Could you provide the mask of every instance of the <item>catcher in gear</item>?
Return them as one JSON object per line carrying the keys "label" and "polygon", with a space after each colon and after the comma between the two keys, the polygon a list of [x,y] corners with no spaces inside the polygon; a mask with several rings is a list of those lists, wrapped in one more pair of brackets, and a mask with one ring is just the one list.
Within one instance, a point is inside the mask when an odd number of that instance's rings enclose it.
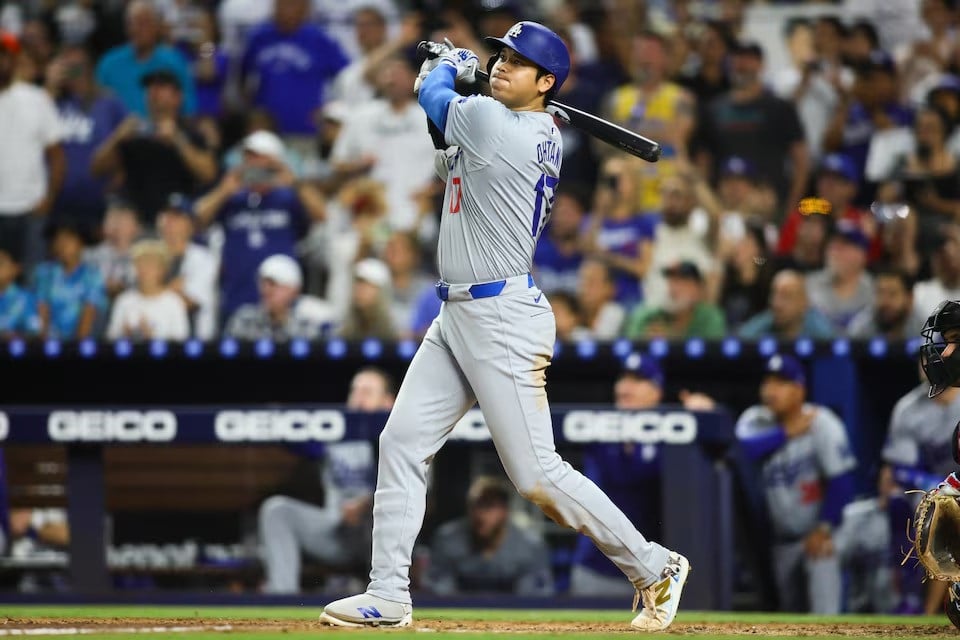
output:
{"label": "catcher in gear", "polygon": [[[960,478],[953,471],[933,490],[925,493],[915,512],[913,523],[913,548],[908,556],[915,555],[926,571],[928,578],[950,582],[945,608],[946,615],[956,627],[960,629]],[[935,397],[951,386],[960,386],[960,355],[955,354],[960,342],[960,301],[947,300],[940,303],[927,320],[921,333],[925,340],[920,351],[920,363],[930,384],[929,397]],[[953,460],[960,465],[960,421],[955,426],[951,441]]]}

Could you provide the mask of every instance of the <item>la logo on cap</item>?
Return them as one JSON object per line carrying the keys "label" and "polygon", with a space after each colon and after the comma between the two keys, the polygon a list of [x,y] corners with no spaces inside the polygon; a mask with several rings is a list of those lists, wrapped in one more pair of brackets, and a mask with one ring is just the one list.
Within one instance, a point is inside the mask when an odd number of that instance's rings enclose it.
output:
{"label": "la logo on cap", "polygon": [[774,356],[770,359],[769,366],[770,370],[778,370],[782,368],[783,364],[782,358],[779,356]]}
{"label": "la logo on cap", "polygon": [[522,23],[517,23],[507,32],[506,37],[517,37],[521,35],[522,27]]}

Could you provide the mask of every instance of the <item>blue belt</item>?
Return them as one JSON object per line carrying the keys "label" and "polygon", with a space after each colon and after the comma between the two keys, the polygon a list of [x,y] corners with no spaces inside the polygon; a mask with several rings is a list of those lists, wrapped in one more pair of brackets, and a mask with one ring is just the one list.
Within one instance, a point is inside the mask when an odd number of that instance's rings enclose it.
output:
{"label": "blue belt", "polygon": [[[474,299],[479,299],[499,296],[506,286],[507,280],[503,280],[474,284],[469,286],[468,291],[469,295]],[[442,301],[448,301],[449,299],[451,285],[446,283],[441,280],[436,283],[435,288],[437,297]],[[534,287],[534,280],[531,274],[527,274],[527,288]]]}

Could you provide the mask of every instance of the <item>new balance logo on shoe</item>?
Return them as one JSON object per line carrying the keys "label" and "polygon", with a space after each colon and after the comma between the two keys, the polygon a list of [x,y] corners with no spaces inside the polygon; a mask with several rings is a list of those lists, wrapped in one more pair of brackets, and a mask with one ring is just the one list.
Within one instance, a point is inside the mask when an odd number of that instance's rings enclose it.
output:
{"label": "new balance logo on shoe", "polygon": [[670,595],[671,579],[669,577],[656,586],[656,591],[657,597],[655,601],[656,606],[658,607],[670,600]]}
{"label": "new balance logo on shoe", "polygon": [[365,619],[370,618],[376,618],[378,619],[383,617],[381,613],[374,607],[358,607],[357,610]]}

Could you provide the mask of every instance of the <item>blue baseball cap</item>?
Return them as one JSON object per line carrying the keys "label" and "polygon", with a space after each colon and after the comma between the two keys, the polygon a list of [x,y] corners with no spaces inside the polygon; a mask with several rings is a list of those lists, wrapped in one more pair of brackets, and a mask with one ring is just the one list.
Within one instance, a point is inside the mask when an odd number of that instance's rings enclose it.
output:
{"label": "blue baseball cap", "polygon": [[834,236],[859,247],[865,251],[868,251],[870,247],[870,240],[858,223],[848,220],[841,220],[836,223],[834,231]]}
{"label": "blue baseball cap", "polygon": [[860,177],[858,169],[853,159],[849,155],[838,153],[831,153],[824,157],[820,164],[819,173],[829,173],[837,175],[851,182],[857,183]]}
{"label": "blue baseball cap", "polygon": [[943,91],[956,93],[960,93],[960,77],[950,74],[942,74],[937,83],[928,92],[928,97],[936,92]]}
{"label": "blue baseball cap", "polygon": [[753,164],[746,159],[740,156],[729,156],[722,161],[720,171],[720,177],[733,176],[749,179],[753,179],[757,176]]}
{"label": "blue baseball cap", "polygon": [[192,200],[184,194],[176,192],[169,195],[162,211],[166,211],[182,213],[190,217],[195,217],[194,204]]}
{"label": "blue baseball cap", "polygon": [[624,359],[622,368],[621,375],[629,374],[641,379],[645,379],[651,381],[659,387],[663,387],[664,383],[664,375],[656,358],[649,355],[643,355],[637,352],[632,352]]}
{"label": "blue baseball cap", "polygon": [[806,385],[806,377],[804,369],[800,361],[793,357],[788,355],[775,354],[766,361],[764,368],[764,372],[766,376],[775,376],[787,381],[802,385]]}
{"label": "blue baseball cap", "polygon": [[879,71],[892,75],[896,73],[896,64],[892,56],[884,50],[879,49],[875,49],[869,53],[868,57],[862,64],[861,68],[862,72]]}

